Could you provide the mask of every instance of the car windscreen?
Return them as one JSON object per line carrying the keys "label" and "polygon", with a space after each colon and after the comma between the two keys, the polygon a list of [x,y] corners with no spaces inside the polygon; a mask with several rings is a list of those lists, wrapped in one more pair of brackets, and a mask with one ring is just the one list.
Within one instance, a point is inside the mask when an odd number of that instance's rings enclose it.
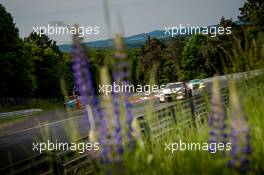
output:
{"label": "car windscreen", "polygon": [[202,81],[198,79],[194,79],[196,80],[191,80],[190,83],[200,83]]}
{"label": "car windscreen", "polygon": [[179,88],[183,85],[179,83],[177,84],[170,84],[165,87],[171,89]]}

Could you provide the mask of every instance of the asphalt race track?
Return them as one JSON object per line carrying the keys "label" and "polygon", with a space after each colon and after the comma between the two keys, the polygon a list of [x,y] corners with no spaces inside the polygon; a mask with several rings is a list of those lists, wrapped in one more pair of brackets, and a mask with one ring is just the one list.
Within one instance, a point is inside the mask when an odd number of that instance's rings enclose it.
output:
{"label": "asphalt race track", "polygon": [[[61,142],[65,143],[69,142],[71,137],[69,131],[73,131],[75,129],[76,133],[78,133],[78,138],[81,138],[87,136],[88,130],[88,119],[81,115],[77,116],[40,126],[35,127],[19,132],[15,134],[0,137],[0,156],[1,158],[0,169],[10,164],[24,159],[40,153],[37,151],[33,151],[33,143],[40,142],[47,140]],[[136,116],[144,113],[145,109],[144,103],[133,106],[132,111],[133,115]],[[171,103],[161,104],[157,101],[159,100],[154,100],[154,108],[156,108],[169,105]]]}

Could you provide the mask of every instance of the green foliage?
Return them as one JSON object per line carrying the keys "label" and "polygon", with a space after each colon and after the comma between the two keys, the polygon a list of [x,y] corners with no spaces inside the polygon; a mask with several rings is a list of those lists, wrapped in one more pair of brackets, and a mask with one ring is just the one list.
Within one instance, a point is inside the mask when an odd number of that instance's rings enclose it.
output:
{"label": "green foliage", "polygon": [[127,55],[129,63],[130,68],[129,66],[130,71],[128,72],[131,72],[130,80],[131,84],[132,84],[136,86],[137,84],[141,84],[141,80],[139,79],[137,79],[137,67],[139,63],[139,61],[138,60],[141,54],[140,49],[138,48],[134,48],[132,49],[127,50]]}
{"label": "green foliage", "polygon": [[[222,17],[219,25],[223,27],[232,27],[232,35],[219,35],[213,38],[205,35],[195,35],[188,38],[175,37],[164,40],[149,37],[142,48],[126,49],[128,61],[130,72],[130,82],[135,85],[140,84],[147,84],[155,77],[156,84],[165,84],[170,82],[188,80],[195,78],[200,78],[211,77],[216,73],[221,74],[237,72],[261,67],[263,62],[264,49],[263,14],[263,1],[259,0],[247,0],[241,9],[240,20],[249,21],[244,25],[240,26],[235,24],[232,19],[226,19]],[[4,7],[0,4],[0,90],[0,96],[17,96],[56,97],[61,96],[60,83],[63,79],[67,93],[71,93],[74,83],[71,73],[71,55],[66,53],[61,53],[55,42],[45,35],[40,36],[32,32],[23,42],[19,37],[18,30],[13,22],[11,14],[7,12]],[[102,49],[95,49],[89,48],[88,53],[90,69],[96,84],[100,83],[99,73],[102,66],[108,67],[110,75],[115,65],[114,62],[114,51],[112,48]]]}
{"label": "green foliage", "polygon": [[31,33],[29,37],[25,38],[25,41],[26,49],[30,55],[32,59],[34,70],[34,75],[36,76],[37,82],[37,87],[34,93],[35,97],[57,97],[61,96],[60,87],[60,79],[62,76],[61,62],[63,61],[62,58],[62,54],[59,50],[54,41],[50,40],[48,36],[44,35],[39,35],[35,33]]}
{"label": "green foliage", "polygon": [[247,21],[252,23],[258,30],[263,31],[264,31],[264,1],[262,0],[247,0],[243,6],[244,7],[239,8],[240,12],[240,14],[239,19],[243,21]]}
{"label": "green foliage", "polygon": [[13,22],[13,19],[10,13],[6,12],[5,8],[0,4],[0,87],[1,91],[0,92],[0,96],[15,96],[19,97],[26,96],[31,96],[33,93],[36,86],[35,78],[31,71],[33,71],[32,66],[32,61],[28,56],[28,52],[24,49],[25,47],[23,43],[20,39],[18,35],[18,30]]}
{"label": "green foliage", "polygon": [[59,63],[60,65],[62,76],[60,77],[64,80],[65,84],[65,89],[67,93],[71,95],[74,85],[74,81],[72,76],[71,65],[72,63],[71,54],[67,53],[63,53],[62,57],[62,61]]}
{"label": "green foliage", "polygon": [[164,51],[165,45],[159,40],[155,38],[148,37],[147,41],[146,42],[141,49],[141,58],[140,56],[138,60],[137,75],[137,79],[140,80],[141,80],[141,84],[146,84],[150,81],[151,75],[156,75],[157,73],[157,82],[159,82],[160,76],[160,74],[156,72],[153,72],[155,68],[155,66],[159,66],[160,65],[160,61],[162,56],[162,52]]}
{"label": "green foliage", "polygon": [[181,74],[180,66],[181,64],[182,56],[182,52],[185,45],[185,39],[181,37],[173,37],[169,42],[167,47],[164,52],[162,57],[161,70],[161,83],[164,83],[175,82],[178,80],[180,80]]}
{"label": "green foliage", "polygon": [[94,82],[98,85],[100,82],[100,75],[99,77],[100,68],[107,64],[110,64],[107,61],[107,57],[110,51],[111,50],[105,49],[90,49],[90,48],[88,49],[89,65],[90,71],[93,76]]}
{"label": "green foliage", "polygon": [[201,52],[202,47],[206,45],[207,43],[207,36],[203,35],[194,35],[189,41],[184,48],[182,54],[181,66],[183,71],[182,79],[187,79],[185,80],[196,78],[205,78],[207,74],[206,75],[206,71],[204,67],[206,61]]}
{"label": "green foliage", "polygon": [[13,19],[10,13],[7,12],[4,7],[0,4],[0,47],[0,53],[5,52],[9,52],[13,51],[19,47],[21,43],[19,41],[18,29],[15,26],[15,22],[14,24]]}

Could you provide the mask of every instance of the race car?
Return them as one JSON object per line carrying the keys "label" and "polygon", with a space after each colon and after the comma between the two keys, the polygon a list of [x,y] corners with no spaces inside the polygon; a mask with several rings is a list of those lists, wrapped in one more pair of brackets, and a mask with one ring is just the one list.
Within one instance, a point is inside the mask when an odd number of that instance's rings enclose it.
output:
{"label": "race car", "polygon": [[64,106],[65,108],[68,107],[72,109],[81,109],[82,107],[81,103],[80,96],[74,95],[72,96],[67,97],[64,103]]}
{"label": "race car", "polygon": [[174,82],[176,83],[171,83],[167,84],[165,88],[161,90],[160,96],[159,97],[159,101],[162,103],[169,101],[185,99],[187,97],[188,93],[188,88],[186,84],[182,82]]}
{"label": "race car", "polygon": [[194,80],[190,80],[188,83],[188,87],[190,90],[190,92],[192,96],[201,95],[201,94],[203,91],[205,87],[205,85],[202,80],[198,79],[192,79]]}
{"label": "race car", "polygon": [[202,80],[198,79],[192,79],[194,80],[190,80],[188,84],[188,88],[192,90],[199,89],[201,89],[205,87],[205,86]]}

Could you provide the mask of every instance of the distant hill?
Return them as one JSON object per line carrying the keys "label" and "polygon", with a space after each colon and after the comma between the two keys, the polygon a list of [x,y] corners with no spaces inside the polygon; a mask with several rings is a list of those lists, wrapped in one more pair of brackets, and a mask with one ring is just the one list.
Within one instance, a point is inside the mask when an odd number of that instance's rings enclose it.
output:
{"label": "distant hill", "polygon": [[[148,33],[144,33],[126,37],[125,36],[124,41],[126,45],[126,47],[130,48],[134,48],[142,46],[145,42],[147,40],[148,36],[153,37],[160,39],[164,38],[168,38],[169,36],[164,33],[166,31],[160,30],[156,30]],[[91,48],[106,48],[110,46],[111,46],[111,40],[107,39],[108,40],[101,40],[89,42],[85,43],[85,45]],[[71,50],[71,45],[67,44],[63,44],[65,45],[59,45],[60,50],[63,52],[70,52]]]}
{"label": "distant hill", "polygon": [[[160,39],[167,39],[171,36],[167,35],[165,35],[165,30],[154,30],[154,31],[147,33],[143,33],[126,37],[125,36],[124,40],[126,47],[131,48],[141,47],[145,42],[147,40],[148,36],[153,37]],[[108,40],[101,40],[89,42],[86,42],[85,45],[91,48],[106,48],[110,46],[111,46],[111,40],[107,39]],[[67,44],[63,44],[65,45],[59,45],[60,50],[63,52],[70,52],[71,50],[71,45]],[[234,21],[234,23],[238,25],[242,25],[246,23],[239,21]],[[210,27],[214,26],[218,27],[218,25],[210,25],[212,26],[207,26]],[[184,35],[187,36],[189,35]]]}

